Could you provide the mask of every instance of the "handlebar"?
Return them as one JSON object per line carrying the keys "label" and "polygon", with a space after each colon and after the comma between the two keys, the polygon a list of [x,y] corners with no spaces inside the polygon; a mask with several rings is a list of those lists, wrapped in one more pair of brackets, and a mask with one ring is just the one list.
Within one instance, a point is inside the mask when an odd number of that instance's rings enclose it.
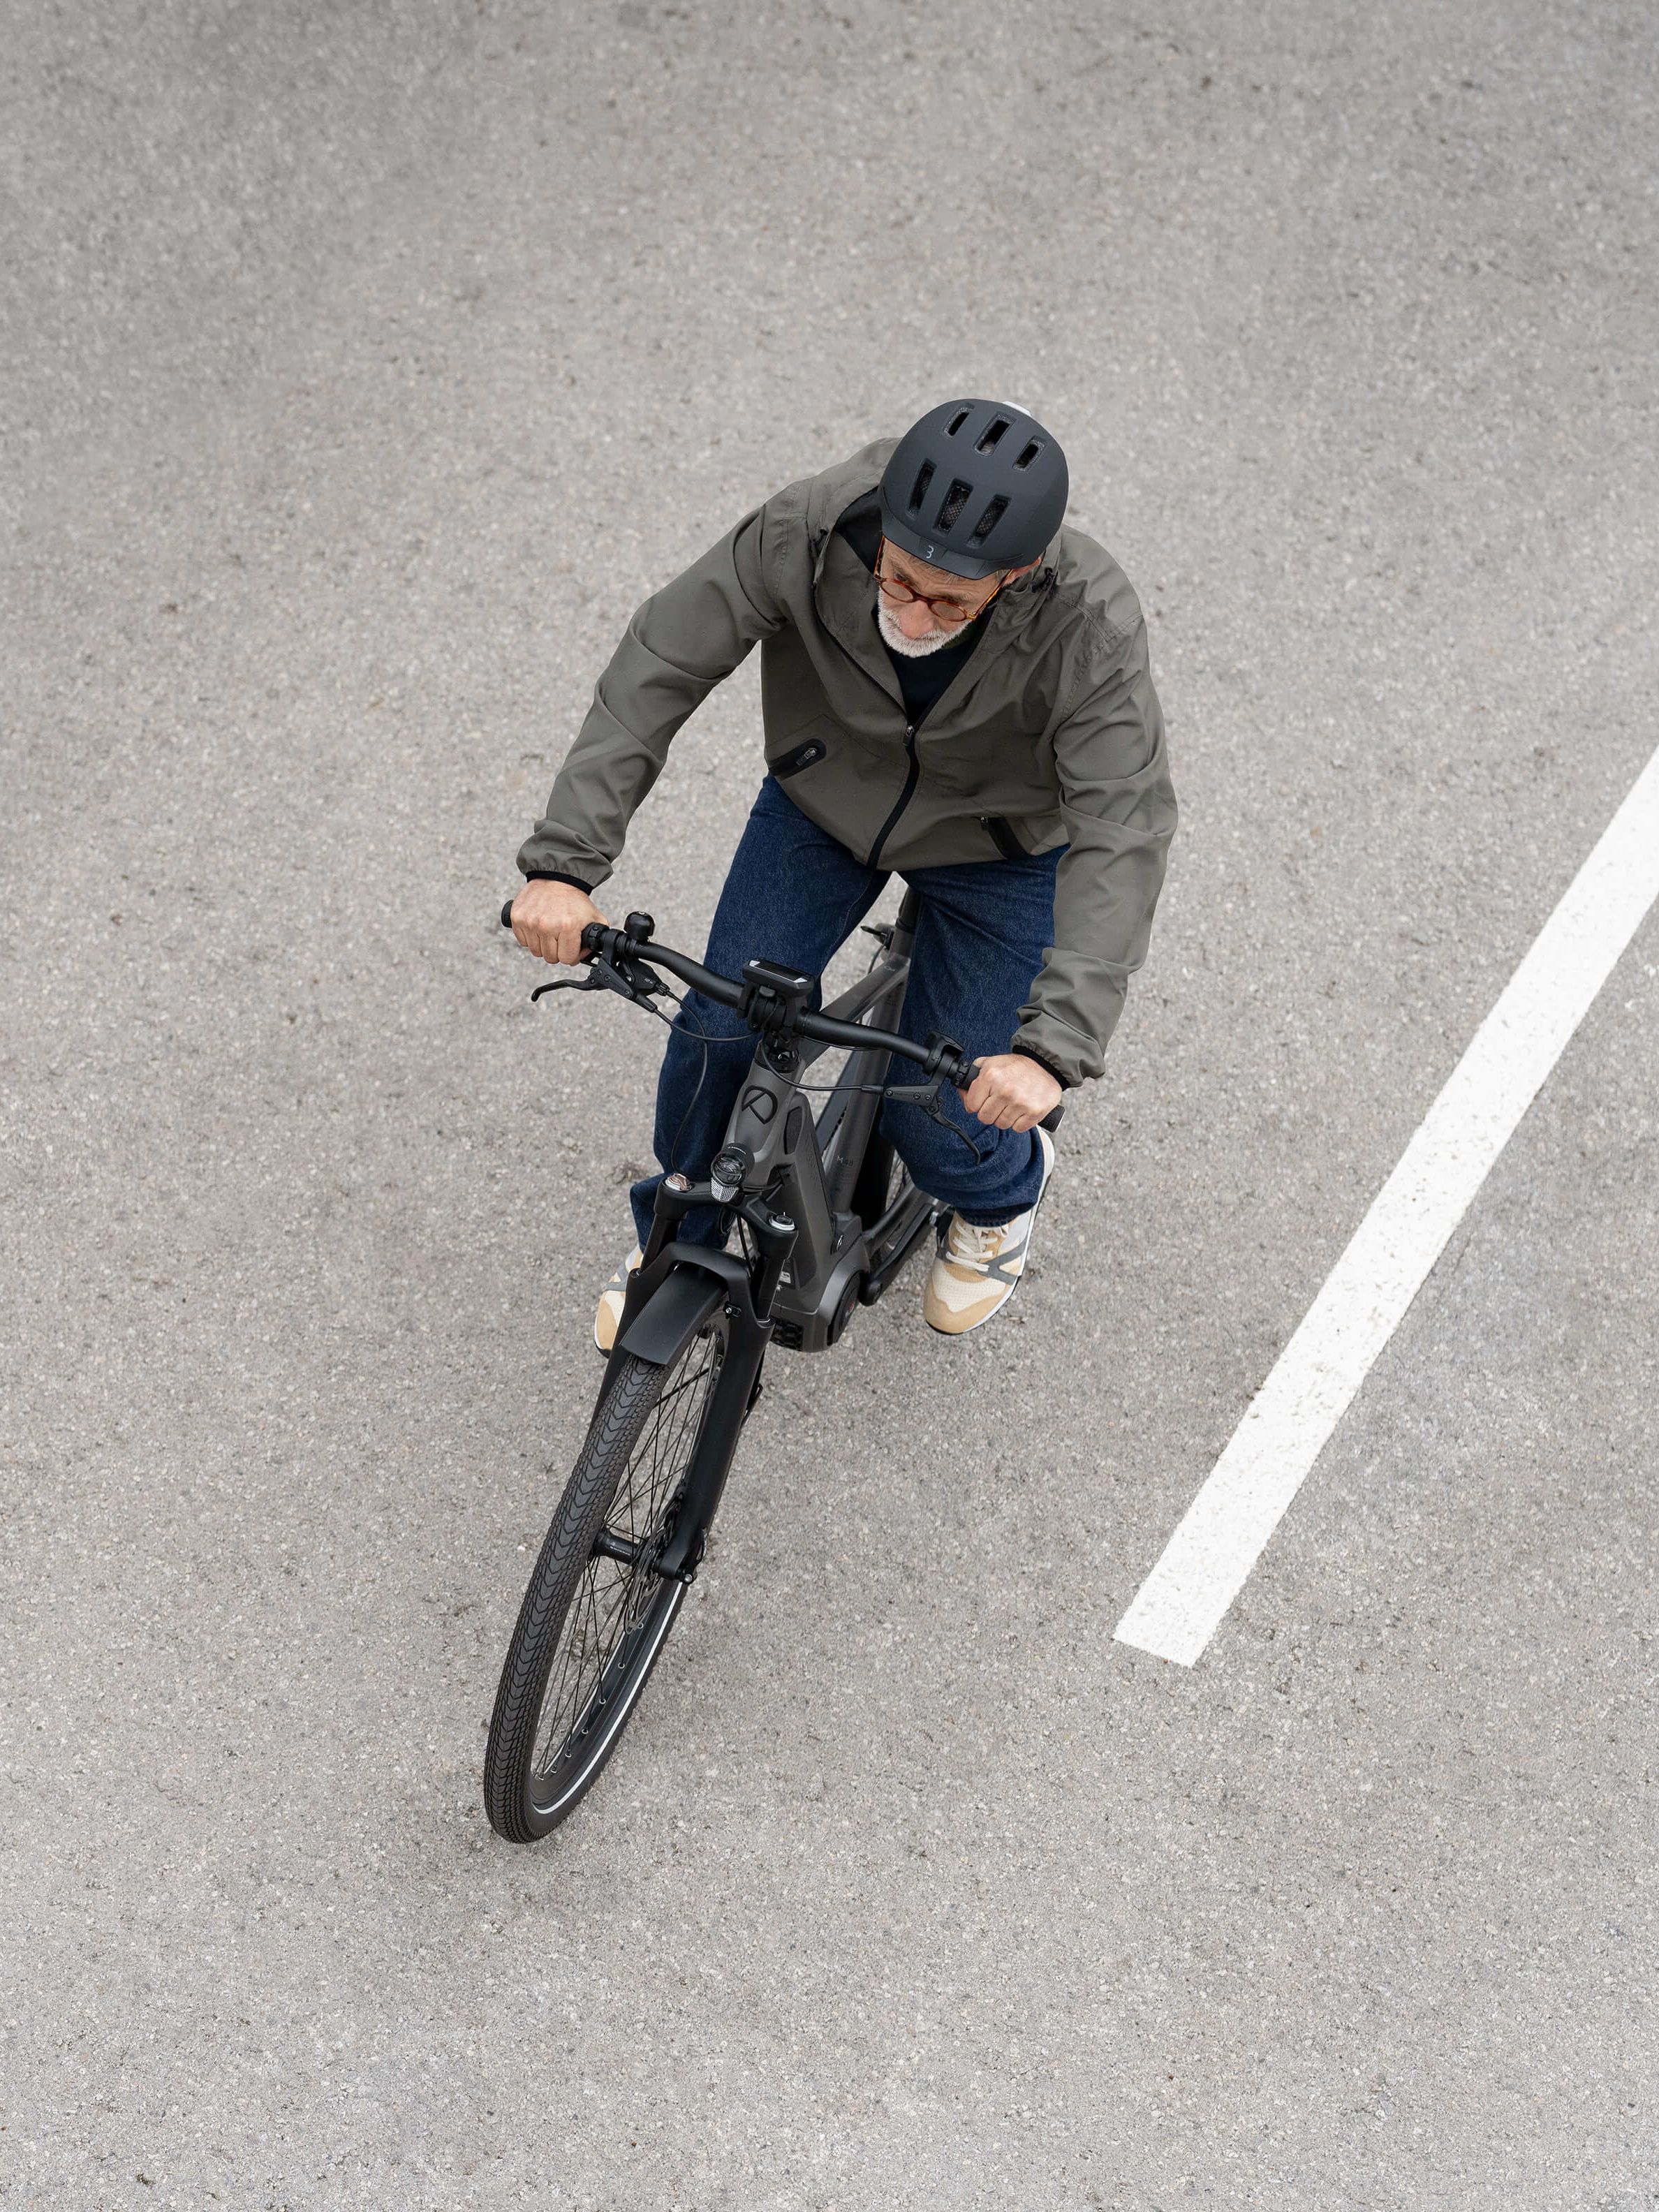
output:
{"label": "handlebar", "polygon": [[[740,1011],[750,1003],[751,988],[741,981],[718,974],[684,954],[653,941],[648,917],[631,915],[624,930],[598,923],[586,925],[582,931],[582,951],[587,959],[601,957],[608,963],[641,962],[663,969],[714,1002]],[[963,1091],[969,1087],[976,1073],[975,1063],[948,1040],[934,1038],[924,1045],[898,1034],[811,1012],[803,1007],[792,1015],[789,1031],[811,1041],[850,1050],[884,1051],[908,1060]],[[1057,1128],[1065,1108],[1058,1104],[1040,1125],[1048,1129]],[[510,929],[513,899],[501,907],[501,927]]]}
{"label": "handlebar", "polygon": [[[601,952],[609,959],[641,959],[660,967],[712,1000],[735,1008],[743,1005],[746,988],[738,980],[720,975],[685,956],[653,940],[598,923],[586,925],[582,931],[582,951],[586,958]],[[501,910],[501,927],[511,929],[514,900],[505,901]]]}

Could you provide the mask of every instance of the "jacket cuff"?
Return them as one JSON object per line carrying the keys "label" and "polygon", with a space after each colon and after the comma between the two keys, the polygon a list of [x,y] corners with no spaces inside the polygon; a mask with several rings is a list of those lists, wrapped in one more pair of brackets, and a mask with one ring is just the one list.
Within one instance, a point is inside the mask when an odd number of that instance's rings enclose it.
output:
{"label": "jacket cuff", "polygon": [[1016,1038],[1008,1048],[1012,1053],[1031,1059],[1050,1073],[1065,1091],[1075,1087],[1075,1079],[1068,1076],[1050,1060],[1048,1055],[1030,1044]]}
{"label": "jacket cuff", "polygon": [[566,884],[590,896],[594,887],[592,884],[573,874],[556,870],[532,868],[524,871],[526,881],[549,880]]}
{"label": "jacket cuff", "polygon": [[579,883],[589,891],[605,882],[612,872],[611,863],[601,854],[586,847],[580,839],[545,821],[538,823],[515,854],[516,867],[529,880],[542,875]]}

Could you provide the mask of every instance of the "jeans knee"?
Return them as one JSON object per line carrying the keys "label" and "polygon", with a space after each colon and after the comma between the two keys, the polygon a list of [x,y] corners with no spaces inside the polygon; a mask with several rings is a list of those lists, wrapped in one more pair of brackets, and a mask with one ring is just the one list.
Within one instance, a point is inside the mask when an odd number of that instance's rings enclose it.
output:
{"label": "jeans knee", "polygon": [[752,1039],[752,1033],[738,1012],[693,992],[689,992],[672,1024],[676,1032],[696,1044],[706,1043],[727,1047]]}
{"label": "jeans knee", "polygon": [[952,1123],[941,1124],[917,1105],[889,1105],[884,1111],[880,1127],[918,1187],[932,1193],[941,1184],[959,1183],[964,1173],[973,1174],[984,1148]]}

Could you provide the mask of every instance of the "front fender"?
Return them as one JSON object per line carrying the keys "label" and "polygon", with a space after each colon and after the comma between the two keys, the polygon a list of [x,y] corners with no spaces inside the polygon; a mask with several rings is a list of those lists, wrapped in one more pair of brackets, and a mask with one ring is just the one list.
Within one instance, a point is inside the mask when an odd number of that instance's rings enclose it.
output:
{"label": "front fender", "polygon": [[655,1365],[668,1366],[720,1309],[729,1293],[722,1280],[697,1266],[676,1266],[670,1270],[618,1339],[617,1350]]}

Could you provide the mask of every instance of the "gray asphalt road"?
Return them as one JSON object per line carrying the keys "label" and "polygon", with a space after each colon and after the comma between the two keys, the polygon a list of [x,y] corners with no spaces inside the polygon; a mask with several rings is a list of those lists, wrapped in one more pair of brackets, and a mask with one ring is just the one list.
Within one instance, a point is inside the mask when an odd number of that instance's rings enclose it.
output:
{"label": "gray asphalt road", "polygon": [[[6,24],[5,1251],[0,2202],[27,2208],[562,2206],[578,2212],[1647,2207],[1659,2203],[1652,1771],[1659,921],[1644,926],[1200,1666],[1188,1674],[1112,1644],[1109,1631],[1437,1087],[1656,742],[1655,27],[1638,5],[958,6],[137,6],[10,9]],[[1002,1323],[957,1346],[924,1331],[914,1278],[818,1364],[775,1359],[706,1571],[617,1766],[576,1823],[532,1853],[496,1844],[477,1800],[483,1727],[512,1613],[592,1392],[591,1297],[626,1243],[623,1185],[647,1145],[653,1036],[621,1006],[526,1004],[532,974],[489,921],[599,664],[636,599],[761,495],[961,386],[1022,398],[1066,439],[1081,517],[1122,559],[1148,607],[1186,817],[1156,940],[1102,1081],[1073,1111],[1031,1281]],[[609,897],[695,943],[759,770],[752,669],[688,729]]]}

